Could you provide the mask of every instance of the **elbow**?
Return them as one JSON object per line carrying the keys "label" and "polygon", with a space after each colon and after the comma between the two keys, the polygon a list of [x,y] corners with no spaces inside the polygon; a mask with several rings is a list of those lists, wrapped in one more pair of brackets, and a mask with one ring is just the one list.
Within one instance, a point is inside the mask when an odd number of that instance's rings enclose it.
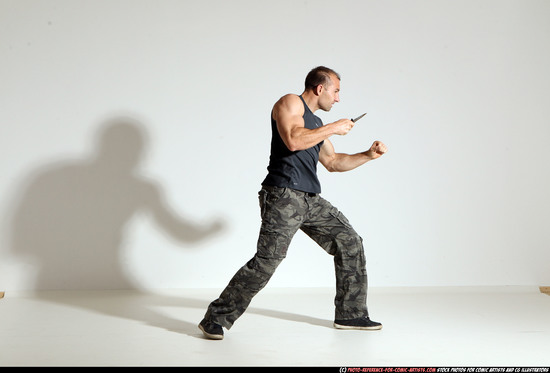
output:
{"label": "elbow", "polygon": [[340,172],[339,171],[332,162],[330,163],[323,164],[326,170],[331,173],[338,172]]}
{"label": "elbow", "polygon": [[302,150],[297,142],[295,141],[289,140],[291,141],[286,141],[285,144],[287,147],[289,151],[293,152],[297,151]]}
{"label": "elbow", "polygon": [[327,171],[331,173],[336,172],[336,169],[330,165],[326,165],[325,167]]}

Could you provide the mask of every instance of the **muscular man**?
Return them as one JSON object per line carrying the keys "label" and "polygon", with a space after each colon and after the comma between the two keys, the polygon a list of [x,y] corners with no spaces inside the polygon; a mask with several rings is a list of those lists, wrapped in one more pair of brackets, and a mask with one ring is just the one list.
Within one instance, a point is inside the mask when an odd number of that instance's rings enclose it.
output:
{"label": "muscular man", "polygon": [[305,80],[305,89],[301,96],[289,94],[282,97],[273,107],[271,124],[272,128],[271,153],[267,176],[263,182],[259,197],[262,221],[256,254],[234,276],[218,298],[211,303],[199,327],[208,339],[223,339],[223,328],[230,329],[236,320],[243,314],[253,297],[266,285],[278,266],[285,257],[292,238],[299,229],[309,236],[334,258],[336,279],[335,314],[334,327],[340,329],[376,330],[383,328],[380,323],[370,320],[366,304],[367,290],[367,274],[362,240],[341,212],[320,196],[321,189],[316,170],[318,161],[329,171],[348,171],[382,156],[387,150],[384,144],[377,141],[365,152],[354,154],[336,153],[329,139],[332,135],[345,135],[355,126],[351,119],[343,119],[325,125],[314,113],[318,110],[329,111],[335,103],[339,101],[340,77],[334,70],[321,66],[310,71]]}

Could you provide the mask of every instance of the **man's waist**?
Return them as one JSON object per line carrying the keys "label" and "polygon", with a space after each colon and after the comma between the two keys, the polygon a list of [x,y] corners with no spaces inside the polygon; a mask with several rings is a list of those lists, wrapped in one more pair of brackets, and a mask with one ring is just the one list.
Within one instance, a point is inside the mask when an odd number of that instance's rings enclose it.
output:
{"label": "man's waist", "polygon": [[310,192],[301,190],[295,188],[283,186],[278,186],[272,185],[262,184],[262,189],[266,190],[267,192],[276,193],[284,191],[286,189],[292,190],[294,193],[299,194],[308,195],[306,196],[313,197],[319,195],[319,193]]}

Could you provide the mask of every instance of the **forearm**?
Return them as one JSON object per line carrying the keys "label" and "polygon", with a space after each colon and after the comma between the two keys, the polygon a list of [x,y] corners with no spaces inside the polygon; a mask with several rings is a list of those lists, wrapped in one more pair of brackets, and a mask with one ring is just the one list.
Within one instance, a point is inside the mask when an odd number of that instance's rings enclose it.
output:
{"label": "forearm", "polygon": [[387,152],[387,148],[381,141],[375,141],[369,150],[352,155],[340,153],[335,153],[332,144],[328,140],[323,146],[320,153],[320,160],[325,167],[331,172],[343,172],[352,170],[364,164],[369,161],[376,159],[380,157]]}
{"label": "forearm", "polygon": [[344,172],[352,170],[364,164],[373,159],[372,157],[368,155],[368,152],[360,152],[362,153],[353,154],[335,153],[333,158],[331,162],[327,164],[326,168],[331,172]]}
{"label": "forearm", "polygon": [[325,125],[316,129],[308,129],[303,127],[299,127],[293,128],[285,143],[289,149],[289,150],[294,151],[304,150],[312,147],[327,139],[331,136],[335,134],[333,127],[329,125]]}

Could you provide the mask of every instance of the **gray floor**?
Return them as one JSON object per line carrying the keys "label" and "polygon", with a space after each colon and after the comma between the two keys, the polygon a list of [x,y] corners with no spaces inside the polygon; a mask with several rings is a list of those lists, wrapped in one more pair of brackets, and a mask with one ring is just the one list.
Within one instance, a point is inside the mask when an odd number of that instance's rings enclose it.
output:
{"label": "gray floor", "polygon": [[385,324],[383,330],[374,332],[337,330],[332,327],[332,289],[265,289],[254,299],[250,308],[226,335],[223,341],[205,340],[197,326],[209,302],[218,295],[219,290],[179,290],[158,292],[153,294],[134,291],[43,292],[35,294],[7,294],[0,302],[0,366],[311,366],[500,366],[550,366],[550,296],[540,293],[537,288],[422,288],[370,289],[369,304],[372,318]]}

